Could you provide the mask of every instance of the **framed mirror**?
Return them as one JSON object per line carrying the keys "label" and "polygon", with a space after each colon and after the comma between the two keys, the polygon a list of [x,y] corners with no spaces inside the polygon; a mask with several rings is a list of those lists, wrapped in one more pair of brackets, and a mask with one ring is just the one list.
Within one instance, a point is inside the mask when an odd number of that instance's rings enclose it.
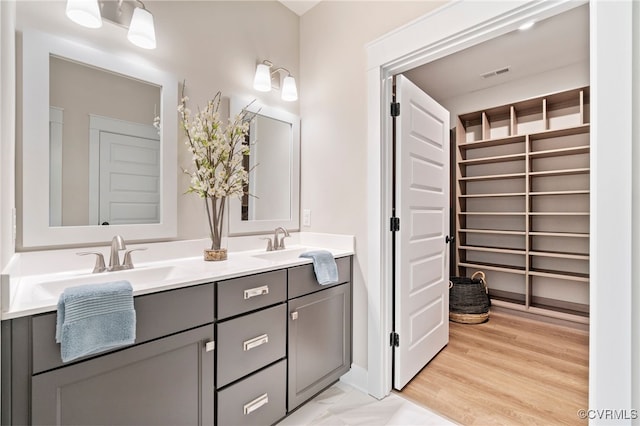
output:
{"label": "framed mirror", "polygon": [[128,240],[153,240],[175,238],[177,234],[177,142],[177,80],[169,74],[143,64],[138,60],[116,56],[98,49],[32,30],[24,30],[22,38],[22,119],[23,123],[22,134],[22,243],[23,247],[78,245],[108,241],[118,233]]}
{"label": "framed mirror", "polygon": [[258,104],[254,102],[247,107],[249,103],[237,98],[230,98],[230,113],[232,117],[239,113],[244,107],[257,114],[251,123],[247,142],[249,146],[249,154],[245,159],[245,167],[249,172],[248,194],[241,198],[229,198],[229,236],[271,232],[277,227],[281,226],[290,231],[299,230],[300,178],[300,121],[297,116],[286,111]]}

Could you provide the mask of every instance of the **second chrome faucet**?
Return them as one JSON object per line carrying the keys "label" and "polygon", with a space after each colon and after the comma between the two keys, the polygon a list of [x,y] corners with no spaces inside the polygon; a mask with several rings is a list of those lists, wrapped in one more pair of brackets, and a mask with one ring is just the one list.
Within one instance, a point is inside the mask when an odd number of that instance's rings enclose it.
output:
{"label": "second chrome faucet", "polygon": [[[268,240],[266,251],[282,250],[286,248],[284,241],[285,238],[290,236],[288,232],[285,228],[281,227],[277,227],[274,232],[273,241],[268,237],[261,237],[261,239]],[[279,233],[283,233],[282,237],[278,238]]]}

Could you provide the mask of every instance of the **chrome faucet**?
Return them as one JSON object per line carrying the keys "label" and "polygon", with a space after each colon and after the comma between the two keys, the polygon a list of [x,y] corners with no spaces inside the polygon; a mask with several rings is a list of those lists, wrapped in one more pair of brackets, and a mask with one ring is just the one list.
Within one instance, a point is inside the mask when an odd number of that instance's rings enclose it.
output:
{"label": "chrome faucet", "polygon": [[[284,238],[288,237],[290,236],[288,232],[285,228],[281,227],[277,227],[274,232],[273,243],[274,250],[280,250],[285,249]],[[280,231],[284,234],[283,235],[280,240],[279,238],[278,240],[278,235]]]}
{"label": "chrome faucet", "polygon": [[125,250],[126,246],[124,240],[119,234],[113,237],[111,244],[109,267],[109,271],[114,271],[124,269],[120,263],[119,256],[119,250]]}
{"label": "chrome faucet", "polygon": [[81,252],[76,254],[82,256],[91,254],[96,255],[96,262],[92,273],[99,273],[107,271],[115,271],[133,269],[134,267],[131,256],[132,251],[137,251],[146,250],[146,247],[132,249],[125,252],[122,264],[120,263],[119,256],[119,251],[127,249],[124,240],[119,234],[113,237],[111,244],[109,266],[105,266],[104,257],[102,253],[98,252]]}

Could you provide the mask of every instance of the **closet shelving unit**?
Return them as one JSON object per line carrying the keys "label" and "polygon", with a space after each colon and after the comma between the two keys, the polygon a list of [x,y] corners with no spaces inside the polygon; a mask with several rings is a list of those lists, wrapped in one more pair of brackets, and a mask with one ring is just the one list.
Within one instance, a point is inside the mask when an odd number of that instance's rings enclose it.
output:
{"label": "closet shelving unit", "polygon": [[589,88],[583,87],[458,116],[456,132],[456,267],[458,275],[469,276],[479,269],[486,273],[491,299],[495,305],[588,324],[589,302]]}

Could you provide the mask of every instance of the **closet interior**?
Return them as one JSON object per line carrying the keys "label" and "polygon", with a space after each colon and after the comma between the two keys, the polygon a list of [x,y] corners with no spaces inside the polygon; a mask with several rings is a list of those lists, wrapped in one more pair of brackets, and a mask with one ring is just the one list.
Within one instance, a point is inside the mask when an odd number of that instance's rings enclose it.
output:
{"label": "closet interior", "polygon": [[589,87],[583,87],[458,115],[455,131],[455,213],[456,239],[455,262],[457,275],[470,276],[479,269],[486,273],[490,296],[494,305],[587,324],[589,312],[589,159],[590,148]]}

